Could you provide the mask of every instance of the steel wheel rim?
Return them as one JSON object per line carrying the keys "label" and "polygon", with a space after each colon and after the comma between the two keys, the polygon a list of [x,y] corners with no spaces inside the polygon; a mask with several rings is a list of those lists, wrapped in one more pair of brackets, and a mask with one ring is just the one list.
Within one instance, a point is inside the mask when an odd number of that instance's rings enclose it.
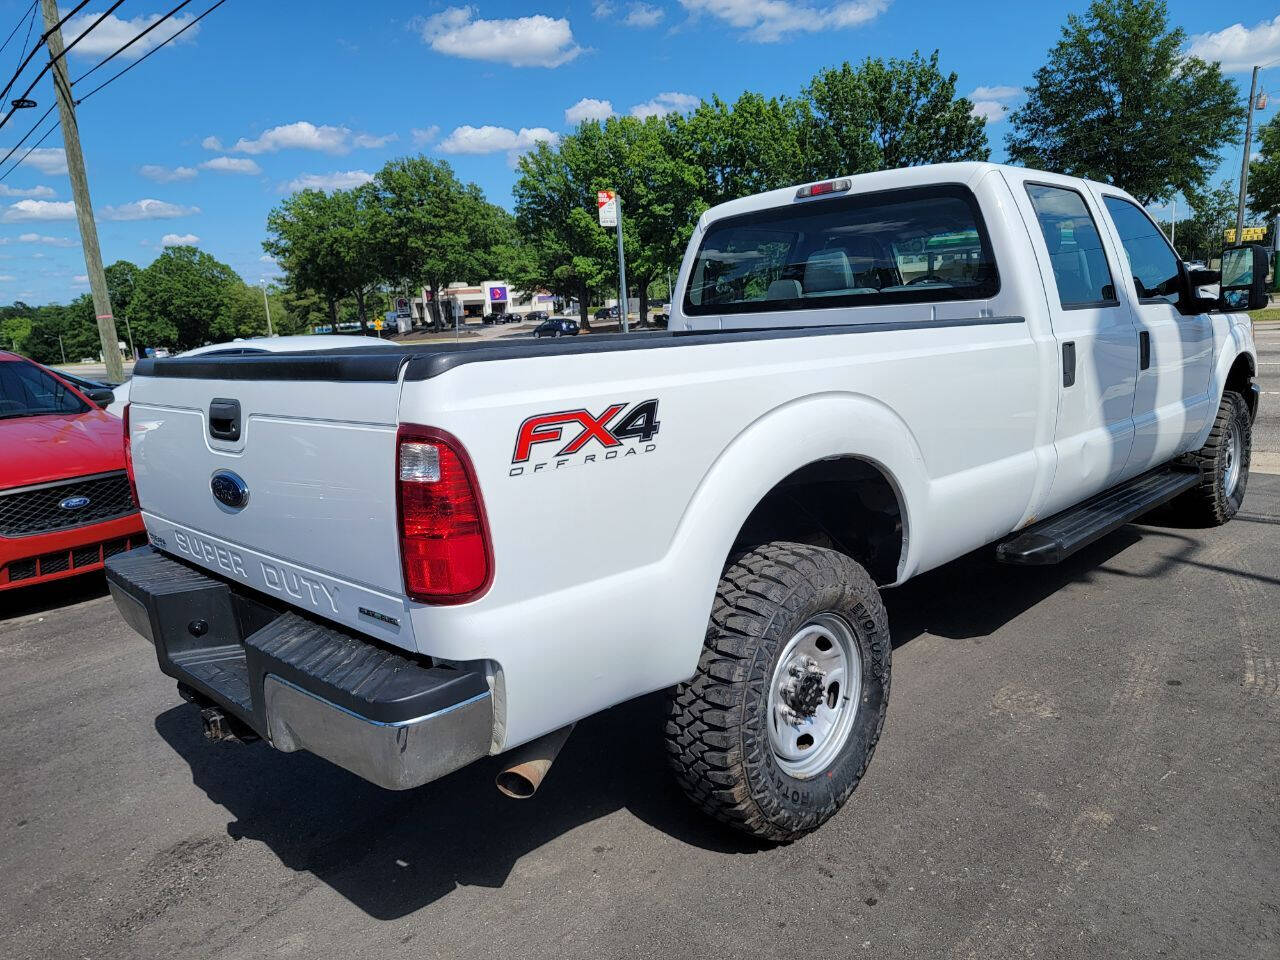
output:
{"label": "steel wheel rim", "polygon": [[1239,481],[1241,471],[1242,449],[1242,441],[1238,430],[1233,428],[1229,431],[1225,457],[1226,459],[1223,480],[1224,495],[1229,497],[1234,493]]}
{"label": "steel wheel rim", "polygon": [[825,612],[811,618],[790,638],[779,657],[770,682],[767,709],[769,745],[782,771],[797,779],[810,779],[826,770],[843,749],[854,726],[862,696],[862,656],[851,627],[839,616]]}

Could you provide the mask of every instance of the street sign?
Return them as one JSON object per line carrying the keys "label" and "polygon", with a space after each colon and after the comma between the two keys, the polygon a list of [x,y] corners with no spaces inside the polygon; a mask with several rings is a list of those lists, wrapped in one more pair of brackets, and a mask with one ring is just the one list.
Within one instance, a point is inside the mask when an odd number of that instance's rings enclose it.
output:
{"label": "street sign", "polygon": [[[1267,226],[1245,226],[1242,231],[1243,239],[1239,242],[1246,243],[1261,242],[1264,238],[1267,230]],[[1236,231],[1234,228],[1225,228],[1224,233],[1225,239],[1227,243],[1235,243]]]}
{"label": "street sign", "polygon": [[599,222],[602,227],[616,227],[618,223],[618,208],[616,192],[612,190],[600,190],[597,194]]}
{"label": "street sign", "polygon": [[399,316],[406,316],[410,315],[410,303],[407,297],[398,297],[395,302],[396,312]]}
{"label": "street sign", "polygon": [[374,326],[375,330],[380,332],[383,328],[384,324],[384,321],[380,319],[374,319]]}

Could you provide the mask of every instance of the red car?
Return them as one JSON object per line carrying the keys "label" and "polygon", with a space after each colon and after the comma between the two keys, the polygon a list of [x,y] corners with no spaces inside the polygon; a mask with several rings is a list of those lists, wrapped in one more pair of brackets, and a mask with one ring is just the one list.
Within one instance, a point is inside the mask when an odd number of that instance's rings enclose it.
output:
{"label": "red car", "polygon": [[37,363],[10,353],[0,352],[0,592],[100,569],[105,558],[146,542],[143,524],[126,473],[122,422],[94,405],[76,388]]}

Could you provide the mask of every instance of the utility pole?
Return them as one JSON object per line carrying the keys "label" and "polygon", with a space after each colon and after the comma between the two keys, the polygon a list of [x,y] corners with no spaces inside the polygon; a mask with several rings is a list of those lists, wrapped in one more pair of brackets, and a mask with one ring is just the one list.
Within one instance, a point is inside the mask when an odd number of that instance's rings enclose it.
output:
{"label": "utility pole", "polygon": [[1254,111],[1257,84],[1260,67],[1254,66],[1252,72],[1251,84],[1247,110],[1246,128],[1240,180],[1239,202],[1237,214],[1235,239],[1237,244],[1242,243],[1245,213]]}
{"label": "utility pole", "polygon": [[106,379],[119,382],[124,379],[119,342],[110,302],[94,218],[70,85],[63,56],[64,46],[56,0],[40,0],[46,30],[48,51],[53,61],[53,79],[56,92],[69,176],[106,370]]}
{"label": "utility pole", "polygon": [[264,302],[264,306],[266,314],[267,334],[269,338],[273,336],[271,318],[265,280],[260,281],[262,288]]}

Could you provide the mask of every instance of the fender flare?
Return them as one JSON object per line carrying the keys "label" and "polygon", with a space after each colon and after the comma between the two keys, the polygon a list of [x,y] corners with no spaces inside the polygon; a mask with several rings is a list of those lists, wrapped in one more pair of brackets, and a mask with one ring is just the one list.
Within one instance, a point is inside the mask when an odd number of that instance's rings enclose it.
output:
{"label": "fender flare", "polygon": [[[870,463],[882,472],[897,496],[903,524],[903,547],[898,569],[899,581],[910,575],[914,562],[912,539],[920,530],[922,506],[928,502],[928,478],[920,448],[909,427],[898,414],[879,400],[856,393],[831,392],[801,397],[769,410],[742,429],[709,467],[696,488],[677,525],[663,562],[671,582],[684,584],[689,602],[698,604],[703,621],[709,617],[724,564],[737,535],[752,510],[782,479],[808,464],[828,458],[853,457]],[[685,676],[693,674],[702,648],[702,634],[694,634],[680,658],[688,666]]]}

